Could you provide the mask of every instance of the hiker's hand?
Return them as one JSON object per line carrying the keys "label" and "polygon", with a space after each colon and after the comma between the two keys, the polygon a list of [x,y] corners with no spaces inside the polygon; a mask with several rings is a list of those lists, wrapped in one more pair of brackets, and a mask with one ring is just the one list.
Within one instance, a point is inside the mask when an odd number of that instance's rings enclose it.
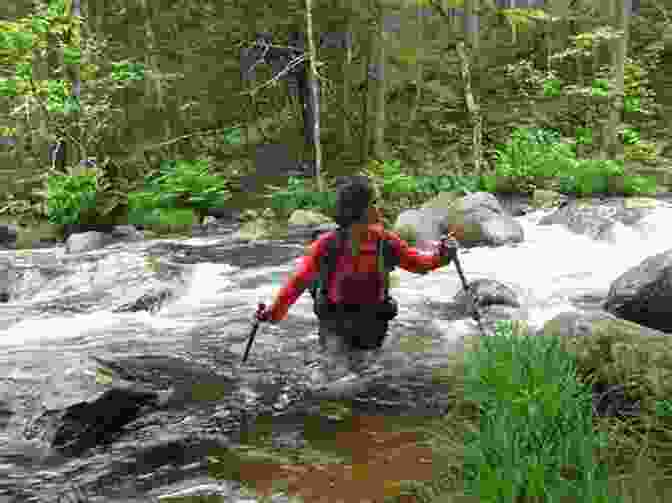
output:
{"label": "hiker's hand", "polygon": [[255,316],[256,320],[262,322],[270,322],[272,321],[271,316],[271,310],[270,306],[268,307],[263,304],[260,304]]}
{"label": "hiker's hand", "polygon": [[459,247],[459,243],[452,232],[448,234],[442,236],[440,241],[439,248],[439,255],[444,259],[448,261],[454,260],[457,254]]}

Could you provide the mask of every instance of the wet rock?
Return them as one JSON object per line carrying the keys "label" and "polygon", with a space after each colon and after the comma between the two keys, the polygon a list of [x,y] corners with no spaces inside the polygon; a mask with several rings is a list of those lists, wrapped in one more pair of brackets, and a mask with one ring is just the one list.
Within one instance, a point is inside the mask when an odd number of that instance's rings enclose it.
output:
{"label": "wet rock", "polygon": [[672,333],[672,311],[670,307],[672,303],[672,250],[649,257],[617,278],[611,285],[604,307],[609,312],[618,317],[650,328]]}
{"label": "wet rock", "polygon": [[424,204],[422,208],[404,211],[399,215],[394,225],[394,229],[409,228],[414,228],[418,247],[424,243],[439,240],[441,236],[450,230],[459,229],[460,239],[461,244],[466,247],[480,245],[500,246],[504,244],[522,242],[524,238],[522,226],[509,214],[505,211],[495,196],[485,192],[475,192],[459,198],[453,194],[440,194]]}
{"label": "wet rock", "polygon": [[25,434],[26,438],[40,437],[48,440],[51,446],[68,455],[77,455],[90,448],[108,441],[121,431],[123,427],[144,413],[159,407],[158,393],[125,389],[110,389],[90,402],[80,402],[61,410],[49,410],[35,420]]}
{"label": "wet rock", "polygon": [[464,314],[472,317],[477,308],[481,313],[484,308],[496,305],[518,308],[521,306],[518,293],[512,288],[498,281],[486,279],[480,279],[469,283],[469,290],[465,292],[464,287],[457,293],[454,299],[454,303],[461,308]]}
{"label": "wet rock", "polygon": [[117,225],[112,229],[110,233],[110,237],[115,240],[128,241],[141,241],[144,237],[143,233],[137,229],[132,225]]}
{"label": "wet rock", "polygon": [[0,249],[13,249],[15,248],[18,236],[18,228],[16,225],[8,224],[0,224]]}
{"label": "wet rock", "polygon": [[77,234],[73,234],[68,237],[66,241],[66,249],[67,253],[81,253],[99,249],[105,246],[110,242],[110,238],[103,233],[91,231]]}
{"label": "wet rock", "polygon": [[331,223],[333,221],[329,218],[317,212],[305,210],[296,210],[290,215],[289,222],[288,220],[289,225],[297,225],[301,226],[316,225]]}
{"label": "wet rock", "polygon": [[[593,197],[594,198],[577,199],[571,200],[551,214],[544,217],[539,221],[539,225],[561,224],[577,234],[582,234],[597,240],[609,240],[613,238],[614,223],[619,222],[625,225],[632,226],[661,206],[666,205],[663,201],[647,198],[650,204],[643,204],[641,200],[646,198],[612,198],[608,199]],[[639,201],[635,204],[630,199]]]}
{"label": "wet rock", "polygon": [[156,312],[163,306],[165,302],[173,298],[173,292],[169,289],[160,289],[154,292],[150,292],[143,295],[134,301],[115,308],[113,312],[117,313],[146,311],[152,313]]}
{"label": "wet rock", "polygon": [[534,191],[532,198],[532,204],[537,208],[545,208],[558,207],[568,200],[567,196],[552,190],[538,189]]}
{"label": "wet rock", "polygon": [[438,240],[440,236],[440,216],[434,216],[431,212],[426,209],[410,209],[401,212],[398,216],[393,226],[393,230],[405,238],[410,240],[416,244]]}
{"label": "wet rock", "polygon": [[13,414],[13,412],[9,404],[5,400],[0,400],[0,431],[5,429],[8,425],[9,421]]}
{"label": "wet rock", "polygon": [[581,311],[569,313],[562,313],[546,323],[540,332],[559,336],[566,350],[576,358],[578,375],[592,386],[594,413],[622,416],[635,414],[644,407],[648,410],[654,410],[658,400],[667,399],[672,392],[672,383],[666,376],[672,375],[672,362],[668,359],[672,348],[672,338],[665,333],[618,318],[607,312]]}
{"label": "wet rock", "polygon": [[16,271],[14,263],[8,258],[0,257],[0,302],[3,303],[9,302],[16,280]]}

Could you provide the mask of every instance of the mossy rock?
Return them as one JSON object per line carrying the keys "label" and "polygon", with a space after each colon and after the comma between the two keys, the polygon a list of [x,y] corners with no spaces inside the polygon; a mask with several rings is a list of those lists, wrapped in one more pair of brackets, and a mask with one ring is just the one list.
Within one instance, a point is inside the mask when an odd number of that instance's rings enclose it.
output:
{"label": "mossy rock", "polygon": [[656,400],[667,399],[672,393],[672,337],[663,333],[605,313],[588,314],[564,313],[548,321],[543,328],[543,334],[559,336],[564,348],[577,360],[577,373],[591,382],[600,382],[612,385],[619,384],[627,385],[630,397],[642,400],[643,404],[654,408]]}
{"label": "mossy rock", "polygon": [[425,202],[422,206],[422,208],[447,208],[451,206],[456,200],[463,196],[456,192],[441,192],[441,193],[429,200]]}
{"label": "mossy rock", "polygon": [[17,236],[16,249],[27,249],[35,247],[41,242],[47,242],[54,241],[59,242],[63,240],[63,227],[59,225],[53,224],[45,220],[22,221],[19,223],[18,219],[10,217],[0,217],[0,223],[14,225],[17,227]]}

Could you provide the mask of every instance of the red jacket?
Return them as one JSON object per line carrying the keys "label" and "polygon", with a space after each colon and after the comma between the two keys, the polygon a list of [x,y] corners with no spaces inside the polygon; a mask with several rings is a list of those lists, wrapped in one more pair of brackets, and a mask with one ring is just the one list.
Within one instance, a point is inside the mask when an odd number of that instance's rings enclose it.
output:
{"label": "red jacket", "polygon": [[[375,272],[377,268],[376,246],[378,239],[386,239],[392,244],[392,248],[399,261],[399,267],[414,273],[423,274],[440,267],[444,264],[438,253],[432,254],[423,253],[415,248],[411,247],[396,234],[385,230],[379,223],[367,227],[364,235],[360,239],[360,254],[353,258],[351,253],[346,253],[338,258],[335,270],[339,271],[351,267],[353,272]],[[309,246],[307,255],[298,260],[299,264],[298,268],[279,292],[271,308],[271,320],[276,322],[285,318],[291,305],[293,305],[303,292],[318,275],[320,263],[320,258],[327,250],[327,240],[330,233],[325,233]],[[335,302],[333,289],[329,288],[330,301]],[[350,238],[345,248],[350,249]],[[331,286],[333,279],[333,273],[329,280]]]}

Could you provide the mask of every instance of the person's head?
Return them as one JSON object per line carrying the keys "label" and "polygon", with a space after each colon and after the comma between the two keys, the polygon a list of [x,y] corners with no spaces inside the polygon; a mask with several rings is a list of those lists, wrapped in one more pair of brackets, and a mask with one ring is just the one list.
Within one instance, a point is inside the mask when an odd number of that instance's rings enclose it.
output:
{"label": "person's head", "polygon": [[376,206],[377,195],[374,187],[366,176],[359,175],[348,177],[341,177],[336,182],[336,214],[335,219],[338,226],[346,228],[358,223],[365,224],[376,223],[380,221],[380,215]]}

